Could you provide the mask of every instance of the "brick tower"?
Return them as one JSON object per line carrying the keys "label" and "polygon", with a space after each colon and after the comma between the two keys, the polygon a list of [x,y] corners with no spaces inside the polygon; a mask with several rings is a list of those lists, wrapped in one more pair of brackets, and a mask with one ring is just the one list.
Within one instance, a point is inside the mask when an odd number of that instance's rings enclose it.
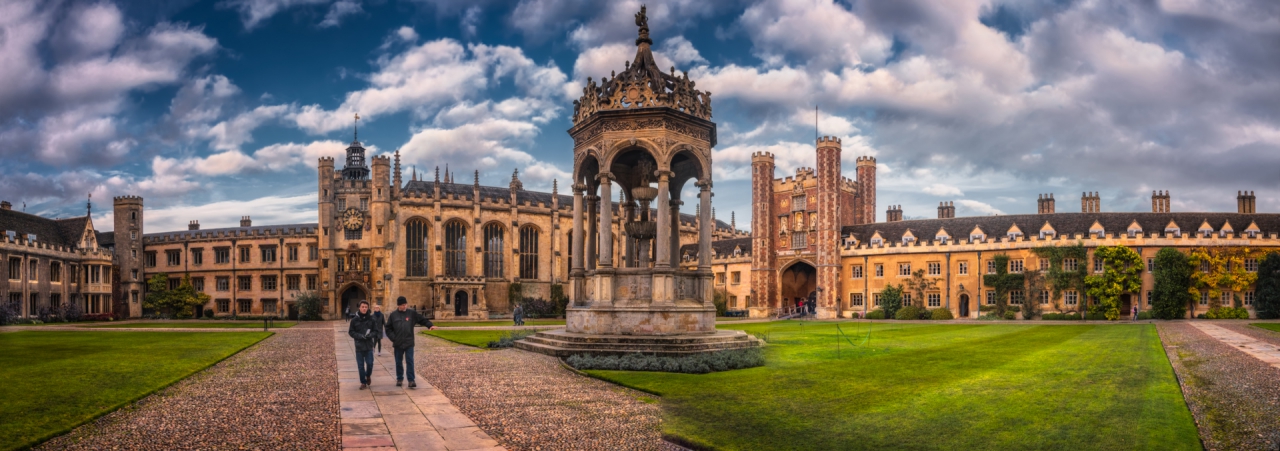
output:
{"label": "brick tower", "polygon": [[817,297],[816,316],[823,319],[836,318],[839,312],[838,298],[840,291],[839,235],[840,231],[839,216],[839,201],[841,140],[835,137],[825,136],[819,138],[816,143],[817,163],[816,175],[817,193],[817,231],[816,268]]}
{"label": "brick tower", "polygon": [[144,230],[143,225],[143,197],[125,195],[116,197],[113,202],[115,246],[115,263],[119,270],[120,291],[127,301],[129,317],[140,317],[142,308],[141,301],[144,292],[145,282],[143,271],[142,248]]}
{"label": "brick tower", "polygon": [[857,224],[876,223],[876,158],[869,156],[857,157],[856,166],[856,172],[858,191],[860,211],[855,214]]}
{"label": "brick tower", "polygon": [[773,154],[766,152],[757,152],[752,154],[752,199],[754,200],[752,210],[752,256],[750,317],[767,317],[771,302],[778,297],[776,241],[778,237],[773,226],[777,219],[774,211],[773,192],[775,161]]}

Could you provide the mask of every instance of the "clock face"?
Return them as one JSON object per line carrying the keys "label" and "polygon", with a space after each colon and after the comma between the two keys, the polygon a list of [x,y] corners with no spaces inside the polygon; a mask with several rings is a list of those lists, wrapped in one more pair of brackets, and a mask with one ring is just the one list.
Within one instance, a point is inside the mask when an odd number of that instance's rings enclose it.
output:
{"label": "clock face", "polygon": [[348,230],[355,230],[359,229],[363,226],[364,216],[357,208],[349,208],[343,213],[342,222],[343,226]]}

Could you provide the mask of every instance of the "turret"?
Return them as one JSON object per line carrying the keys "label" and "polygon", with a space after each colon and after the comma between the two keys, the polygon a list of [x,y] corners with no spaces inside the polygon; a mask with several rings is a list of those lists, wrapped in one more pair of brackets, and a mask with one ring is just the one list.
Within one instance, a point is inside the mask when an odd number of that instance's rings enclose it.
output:
{"label": "turret", "polygon": [[817,139],[816,148],[817,160],[816,181],[817,225],[810,225],[817,231],[816,278],[817,286],[825,288],[817,292],[817,318],[837,318],[840,307],[837,303],[841,292],[839,243],[840,239],[840,211],[839,196],[841,177],[841,140],[833,136],[825,136]]}
{"label": "turret", "polygon": [[141,298],[144,288],[145,276],[142,262],[144,226],[144,218],[143,197],[126,195],[115,197],[113,202],[115,247],[115,263],[119,269],[120,294],[127,301],[129,316],[136,317],[141,315]]}
{"label": "turret", "polygon": [[859,208],[859,212],[855,216],[856,222],[861,224],[872,223],[876,222],[876,158],[869,156],[857,157],[856,165],[857,191],[858,198],[855,204]]}
{"label": "turret", "polygon": [[773,189],[775,164],[774,155],[768,152],[754,152],[752,156],[752,197],[753,201],[751,222],[753,250],[752,254],[751,301],[748,307],[753,309],[752,317],[767,313],[768,306],[778,298],[778,287],[776,279],[777,238],[774,225],[777,220],[775,210]]}

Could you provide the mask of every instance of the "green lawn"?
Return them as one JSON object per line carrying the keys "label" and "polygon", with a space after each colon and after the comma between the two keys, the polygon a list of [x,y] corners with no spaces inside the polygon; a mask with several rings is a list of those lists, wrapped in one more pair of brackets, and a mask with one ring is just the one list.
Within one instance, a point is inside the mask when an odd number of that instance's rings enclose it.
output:
{"label": "green lawn", "polygon": [[646,372],[588,371],[595,376],[662,396],[666,414],[664,433],[717,449],[994,449],[1113,449],[1200,450],[1197,432],[1153,325],[1096,326],[950,325],[875,323],[868,341],[866,323],[840,323],[851,341],[841,341],[838,355],[835,323],[779,322],[720,326],[768,335],[767,366],[706,375]]}
{"label": "green lawn", "polygon": [[[509,320],[496,320],[494,321],[449,321],[433,322],[433,324],[440,328],[463,327],[513,326],[513,321]],[[561,325],[565,325],[565,320],[561,319],[551,319],[541,320],[532,319],[524,321],[526,326]]]}
{"label": "green lawn", "polygon": [[229,333],[135,332],[59,332],[26,331],[0,334],[0,401],[0,451],[32,446],[125,405],[201,370],[271,335],[263,332]]}
{"label": "green lawn", "polygon": [[[261,329],[263,325],[262,321],[255,322],[251,321],[247,322],[217,321],[193,321],[139,322],[119,324],[113,324],[86,326],[86,328],[154,328],[161,329],[165,328],[220,329],[226,328],[241,329]],[[297,322],[289,321],[276,321],[272,328],[286,328],[294,326]]]}
{"label": "green lawn", "polygon": [[437,329],[423,331],[422,333],[458,343],[481,348],[485,348],[490,341],[496,341],[505,334],[512,332],[508,330],[449,330]]}
{"label": "green lawn", "polygon": [[1253,323],[1250,325],[1257,327],[1269,330],[1271,331],[1280,332],[1280,323]]}

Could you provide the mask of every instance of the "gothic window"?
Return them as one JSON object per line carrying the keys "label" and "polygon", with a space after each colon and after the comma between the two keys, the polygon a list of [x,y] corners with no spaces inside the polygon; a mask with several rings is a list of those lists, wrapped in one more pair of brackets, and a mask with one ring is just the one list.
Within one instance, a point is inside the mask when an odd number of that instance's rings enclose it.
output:
{"label": "gothic window", "polygon": [[423,277],[428,275],[427,233],[428,229],[426,221],[416,218],[409,221],[405,226],[407,254],[406,256],[407,274],[410,277]]}
{"label": "gothic window", "polygon": [[538,279],[538,253],[539,239],[537,227],[526,225],[520,229],[519,253],[520,259],[520,279]]}
{"label": "gothic window", "polygon": [[446,224],[445,231],[445,275],[451,277],[461,277],[466,275],[466,226],[460,221],[455,220]]}
{"label": "gothic window", "polygon": [[484,238],[483,246],[484,264],[484,274],[486,278],[499,278],[503,277],[504,271],[503,248],[504,250],[504,231],[501,225],[497,223],[489,223],[483,228]]}

